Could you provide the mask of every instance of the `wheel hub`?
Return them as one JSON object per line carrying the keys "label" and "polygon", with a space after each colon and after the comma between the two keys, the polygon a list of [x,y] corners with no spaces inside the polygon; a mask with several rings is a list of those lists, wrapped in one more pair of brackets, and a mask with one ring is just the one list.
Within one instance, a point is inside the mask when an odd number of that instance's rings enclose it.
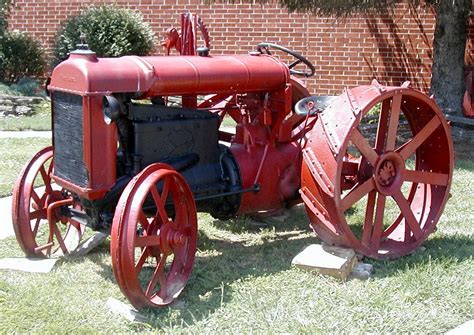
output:
{"label": "wheel hub", "polygon": [[392,184],[395,178],[396,174],[396,170],[394,165],[392,161],[388,160],[386,160],[381,163],[380,169],[377,172],[376,178],[377,178],[379,183],[384,186],[388,186]]}
{"label": "wheel hub", "polygon": [[168,242],[172,247],[176,247],[180,246],[185,243],[186,237],[186,236],[178,231],[175,231],[173,230],[168,233]]}
{"label": "wheel hub", "polygon": [[169,223],[162,225],[160,232],[160,238],[161,248],[162,252],[168,253],[172,253],[175,248],[179,248],[181,246],[185,243],[187,239],[186,235],[181,232],[177,230]]}
{"label": "wheel hub", "polygon": [[374,178],[376,187],[379,192],[385,195],[391,195],[400,189],[404,179],[403,177],[405,169],[405,164],[403,159],[398,153],[394,152],[389,152],[381,155],[375,167],[373,176]]}

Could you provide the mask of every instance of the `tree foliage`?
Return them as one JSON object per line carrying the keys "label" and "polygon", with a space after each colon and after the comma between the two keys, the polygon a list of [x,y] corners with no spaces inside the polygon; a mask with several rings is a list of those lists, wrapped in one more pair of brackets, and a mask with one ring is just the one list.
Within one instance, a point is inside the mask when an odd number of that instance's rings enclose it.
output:
{"label": "tree foliage", "polygon": [[[404,1],[402,0],[279,0],[279,3],[290,12],[311,13],[315,15],[327,16],[346,17],[354,13],[372,13],[370,14],[385,12],[391,9],[396,5]],[[410,4],[417,5],[424,3],[430,5],[435,5],[442,0],[409,0]],[[257,2],[262,4],[272,2],[268,0],[257,0]]]}
{"label": "tree foliage", "polygon": [[91,50],[95,51],[99,57],[114,57],[126,55],[147,55],[154,49],[154,35],[149,24],[145,22],[140,14],[131,10],[108,5],[104,5],[99,7],[90,7],[77,16],[70,17],[64,22],[57,35],[54,50],[55,59],[53,63],[56,64],[65,59],[71,51],[75,49],[80,40],[80,33],[86,34],[86,40]]}
{"label": "tree foliage", "polygon": [[7,15],[9,6],[11,2],[11,0],[0,0],[0,39],[4,34],[6,29],[7,23],[6,17]]}

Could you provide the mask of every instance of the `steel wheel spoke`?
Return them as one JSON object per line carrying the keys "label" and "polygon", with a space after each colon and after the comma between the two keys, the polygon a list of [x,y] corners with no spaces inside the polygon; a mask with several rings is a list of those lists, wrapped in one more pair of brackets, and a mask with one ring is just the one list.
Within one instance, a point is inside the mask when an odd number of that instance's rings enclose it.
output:
{"label": "steel wheel spoke", "polygon": [[432,133],[440,126],[441,122],[438,116],[434,116],[426,125],[422,130],[418,132],[415,136],[402,147],[399,152],[403,159],[405,160],[412,155],[421,144],[425,142]]}
{"label": "steel wheel spoke", "polygon": [[137,275],[141,270],[146,260],[149,257],[150,253],[150,248],[146,247],[142,250],[142,252],[135,266],[135,271],[136,269]]}
{"label": "steel wheel spoke", "polygon": [[51,185],[51,180],[49,176],[46,172],[44,166],[44,165],[40,168],[40,172],[45,185],[46,191],[47,194],[51,194],[53,191]]}
{"label": "steel wheel spoke", "polygon": [[151,187],[151,192],[157,208],[157,211],[156,216],[158,216],[161,220],[162,224],[166,224],[169,220],[163,201],[162,197],[159,194],[155,186]]}
{"label": "steel wheel spoke", "polygon": [[151,235],[149,236],[138,236],[136,237],[135,246],[143,248],[144,247],[154,246],[158,246],[160,243],[160,236],[158,235]]}
{"label": "steel wheel spoke", "polygon": [[389,116],[390,100],[387,99],[383,101],[381,111],[379,117],[377,132],[375,144],[375,148],[380,152],[383,152],[385,147],[385,142],[387,134]]}
{"label": "steel wheel spoke", "polygon": [[51,159],[51,162],[48,168],[48,176],[51,176],[52,174],[52,172],[54,164],[54,159]]}
{"label": "steel wheel spoke", "polygon": [[400,190],[392,196],[395,201],[399,207],[405,219],[406,225],[407,223],[416,239],[421,239],[422,231],[418,222],[414,215],[409,203],[405,198],[401,190]]}
{"label": "steel wheel spoke", "polygon": [[169,193],[170,187],[170,178],[172,177],[167,177],[169,178],[165,178],[163,184],[163,189],[161,193],[161,200],[164,206],[166,205],[167,199]]}
{"label": "steel wheel spoke", "polygon": [[53,231],[56,236],[56,238],[62,250],[64,255],[65,255],[69,253],[67,248],[65,244],[62,235],[61,237],[61,233],[57,225],[55,224],[53,224]]}
{"label": "steel wheel spoke", "polygon": [[363,228],[362,237],[361,242],[366,246],[370,245],[369,244],[372,233],[372,229],[374,216],[375,204],[377,192],[375,190],[371,191],[370,191],[368,196],[366,208],[365,217]]}
{"label": "steel wheel spoke", "polygon": [[70,227],[73,227],[82,234],[82,225],[77,221],[71,218],[68,218],[69,228],[70,230]]}
{"label": "steel wheel spoke", "polygon": [[160,228],[161,226],[161,221],[158,220],[162,220],[159,217],[155,216],[150,223],[149,227],[147,231],[148,235],[153,233],[151,232],[156,228]]}
{"label": "steel wheel spoke", "polygon": [[164,268],[166,263],[166,260],[168,255],[163,254],[160,259],[159,263],[157,265],[150,281],[147,287],[145,294],[145,296],[150,297],[152,293],[158,282],[160,283],[160,292],[162,289],[166,289],[166,278],[162,277],[165,276]]}
{"label": "steel wheel spoke", "polygon": [[149,225],[150,227],[149,222],[143,210],[140,210],[139,217],[139,221],[143,227],[145,231],[147,231],[148,233]]}
{"label": "steel wheel spoke", "polygon": [[449,181],[449,177],[447,174],[422,171],[414,170],[405,170],[405,180],[416,183],[428,184],[442,186],[447,186]]}
{"label": "steel wheel spoke", "polygon": [[49,256],[51,253],[51,249],[54,245],[54,243],[50,241],[49,241],[43,245],[39,246],[36,247],[35,250],[36,253],[46,250],[47,250],[45,254]]}
{"label": "steel wheel spoke", "polygon": [[35,225],[32,232],[33,233],[33,237],[36,238],[37,234],[40,224],[41,219],[39,218],[37,218]]}
{"label": "steel wheel spoke", "polygon": [[392,99],[390,118],[388,129],[386,145],[385,151],[393,151],[395,147],[396,141],[396,136],[398,128],[400,111],[401,106],[402,94],[396,94]]}
{"label": "steel wheel spoke", "polygon": [[51,232],[51,227],[50,229],[48,239],[48,240],[45,246],[49,246],[47,250],[47,254],[49,258],[51,256],[51,252],[52,248],[54,245],[54,228]]}
{"label": "steel wheel spoke", "polygon": [[29,218],[30,220],[41,219],[46,217],[46,209],[38,209],[38,210],[31,212],[30,213]]}
{"label": "steel wheel spoke", "polygon": [[386,201],[386,196],[379,193],[377,199],[376,205],[374,225],[372,234],[371,239],[371,243],[370,248],[377,251],[380,245],[383,228],[384,217]]}
{"label": "steel wheel spoke", "polygon": [[354,129],[352,135],[351,140],[352,142],[357,148],[364,157],[369,161],[372,166],[375,166],[378,158],[379,157],[375,150],[372,148],[368,142],[362,135],[358,129]]}
{"label": "steel wheel spoke", "polygon": [[367,194],[374,189],[375,185],[375,184],[372,178],[370,178],[361,184],[358,184],[352,188],[350,192],[342,199],[341,204],[341,209],[343,213],[345,211],[351,207],[358,201]]}
{"label": "steel wheel spoke", "polygon": [[32,187],[31,193],[31,197],[35,203],[36,203],[38,207],[41,207],[42,206],[41,199],[33,188]]}

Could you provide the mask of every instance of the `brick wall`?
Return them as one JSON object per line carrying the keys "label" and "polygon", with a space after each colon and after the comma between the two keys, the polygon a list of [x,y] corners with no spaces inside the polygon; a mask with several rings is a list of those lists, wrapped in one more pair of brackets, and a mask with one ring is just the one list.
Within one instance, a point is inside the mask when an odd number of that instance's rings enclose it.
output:
{"label": "brick wall", "polygon": [[[392,13],[387,12],[378,16],[355,16],[343,21],[330,17],[317,17],[306,14],[288,14],[286,10],[275,4],[264,5],[244,3],[207,5],[199,0],[138,0],[134,1],[110,0],[63,1],[55,0],[15,0],[9,19],[9,28],[28,32],[43,43],[44,47],[49,51],[59,24],[68,16],[79,13],[81,9],[92,4],[110,3],[140,11],[156,33],[158,43],[162,38],[165,30],[171,26],[179,27],[179,14],[188,10],[201,16],[208,28],[212,41],[212,54],[231,53],[246,53],[262,41],[272,42],[286,46],[303,54],[316,65],[316,75],[307,81],[312,92],[322,94],[337,94],[346,86],[366,84],[376,77],[381,83],[398,85],[409,79],[414,86],[424,91],[428,91],[430,82],[432,43],[435,21],[434,13],[430,8],[401,5]],[[474,22],[471,22],[466,60],[467,64],[474,64]],[[163,51],[157,46],[157,55]]]}

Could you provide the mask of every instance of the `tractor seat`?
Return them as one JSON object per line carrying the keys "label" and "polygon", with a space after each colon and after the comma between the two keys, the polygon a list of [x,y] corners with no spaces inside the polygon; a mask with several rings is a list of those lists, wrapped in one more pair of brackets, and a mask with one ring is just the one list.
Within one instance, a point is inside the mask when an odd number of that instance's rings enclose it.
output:
{"label": "tractor seat", "polygon": [[309,114],[310,116],[315,114],[320,113],[325,110],[336,96],[309,96],[298,101],[295,106],[295,111],[297,115],[305,116]]}

